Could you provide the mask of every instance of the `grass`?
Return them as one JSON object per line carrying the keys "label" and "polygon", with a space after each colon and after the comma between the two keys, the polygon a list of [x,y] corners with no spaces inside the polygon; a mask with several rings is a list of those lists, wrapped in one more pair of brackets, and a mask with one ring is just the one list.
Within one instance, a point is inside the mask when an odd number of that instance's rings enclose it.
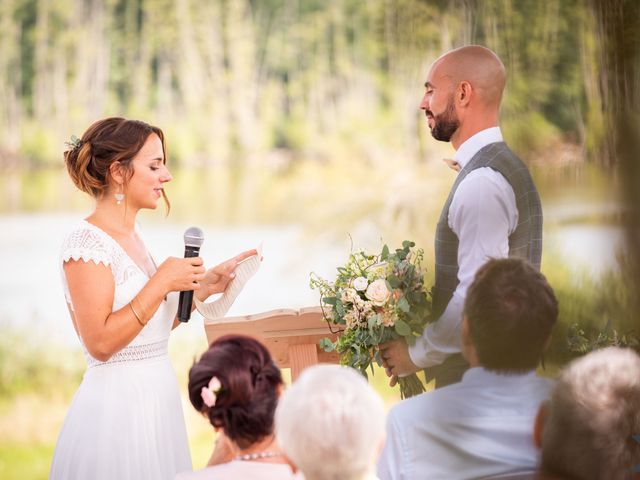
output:
{"label": "grass", "polygon": [[7,480],[29,479],[32,480],[43,480],[48,479],[50,463],[54,449],[54,443],[43,444],[33,443],[19,443],[2,441],[0,444],[0,478]]}

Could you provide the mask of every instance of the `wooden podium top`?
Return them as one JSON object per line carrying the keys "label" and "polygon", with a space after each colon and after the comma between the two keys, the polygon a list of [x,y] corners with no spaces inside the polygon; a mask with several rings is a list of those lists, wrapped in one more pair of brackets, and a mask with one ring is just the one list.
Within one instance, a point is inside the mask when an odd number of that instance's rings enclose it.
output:
{"label": "wooden podium top", "polygon": [[214,322],[205,319],[205,330],[209,344],[221,336],[232,334],[242,334],[254,337],[263,342],[270,352],[277,365],[281,368],[292,368],[292,377],[295,378],[301,369],[314,363],[339,363],[338,355],[335,351],[327,353],[319,348],[318,343],[321,339],[327,337],[335,342],[337,334],[332,334],[327,323],[323,317],[321,307],[308,307],[297,310],[287,309],[279,309],[258,314],[238,317],[225,317]]}

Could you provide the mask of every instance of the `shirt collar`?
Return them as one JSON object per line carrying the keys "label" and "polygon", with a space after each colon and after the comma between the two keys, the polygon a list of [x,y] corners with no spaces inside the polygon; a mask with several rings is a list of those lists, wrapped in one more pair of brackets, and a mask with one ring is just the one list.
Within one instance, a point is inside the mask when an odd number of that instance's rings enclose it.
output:
{"label": "shirt collar", "polygon": [[467,370],[463,375],[461,383],[472,384],[470,383],[488,385],[513,381],[517,382],[522,380],[526,380],[534,377],[537,375],[535,370],[528,371],[523,373],[501,373],[488,370],[482,367],[474,367]]}
{"label": "shirt collar", "polygon": [[458,149],[454,157],[455,161],[463,168],[478,151],[489,144],[503,141],[503,139],[500,127],[492,127],[476,133],[465,141]]}

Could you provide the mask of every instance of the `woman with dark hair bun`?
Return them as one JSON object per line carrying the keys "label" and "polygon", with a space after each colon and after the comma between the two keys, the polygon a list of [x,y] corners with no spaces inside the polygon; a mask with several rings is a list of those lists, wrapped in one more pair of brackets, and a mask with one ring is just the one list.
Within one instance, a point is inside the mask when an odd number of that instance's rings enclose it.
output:
{"label": "woman with dark hair bun", "polygon": [[109,117],[92,124],[80,139],[73,136],[64,155],[69,175],[78,188],[95,198],[95,210],[74,228],[63,243],[60,262],[64,291],[72,322],[80,340],[88,366],[65,420],[55,450],[49,479],[133,480],[148,479],[173,479],[178,472],[192,469],[177,382],[167,354],[168,339],[171,329],[179,323],[176,318],[179,291],[192,290],[199,300],[224,291],[238,262],[256,253],[251,250],[206,271],[201,258],[169,258],[157,266],[143,242],[136,224],[137,213],[142,209],[155,209],[160,198],[169,206],[163,186],[173,178],[167,169],[164,136],[160,129],[140,121]]}
{"label": "woman with dark hair bun", "polygon": [[273,361],[267,349],[258,341],[250,337],[238,335],[227,335],[215,341],[190,370],[188,387],[190,400],[195,409],[207,417],[211,424],[226,441],[231,451],[231,462],[210,466],[200,471],[178,475],[178,480],[213,480],[222,479],[247,480],[251,479],[276,480],[294,479],[294,475],[283,454],[276,444],[274,434],[274,416],[283,383],[280,371]]}

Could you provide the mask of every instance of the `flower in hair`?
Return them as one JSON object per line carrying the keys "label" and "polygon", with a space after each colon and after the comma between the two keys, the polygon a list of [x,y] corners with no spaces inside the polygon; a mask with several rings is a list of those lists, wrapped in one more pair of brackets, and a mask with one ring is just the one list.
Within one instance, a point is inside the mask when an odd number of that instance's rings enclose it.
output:
{"label": "flower in hair", "polygon": [[70,150],[74,150],[80,147],[83,141],[74,135],[72,135],[70,139],[70,141],[65,142],[65,144],[68,148]]}
{"label": "flower in hair", "polygon": [[207,387],[202,387],[201,394],[204,404],[208,407],[212,407],[215,405],[217,398],[217,394],[221,391],[222,387],[220,380],[215,376],[211,378],[211,379]]}

